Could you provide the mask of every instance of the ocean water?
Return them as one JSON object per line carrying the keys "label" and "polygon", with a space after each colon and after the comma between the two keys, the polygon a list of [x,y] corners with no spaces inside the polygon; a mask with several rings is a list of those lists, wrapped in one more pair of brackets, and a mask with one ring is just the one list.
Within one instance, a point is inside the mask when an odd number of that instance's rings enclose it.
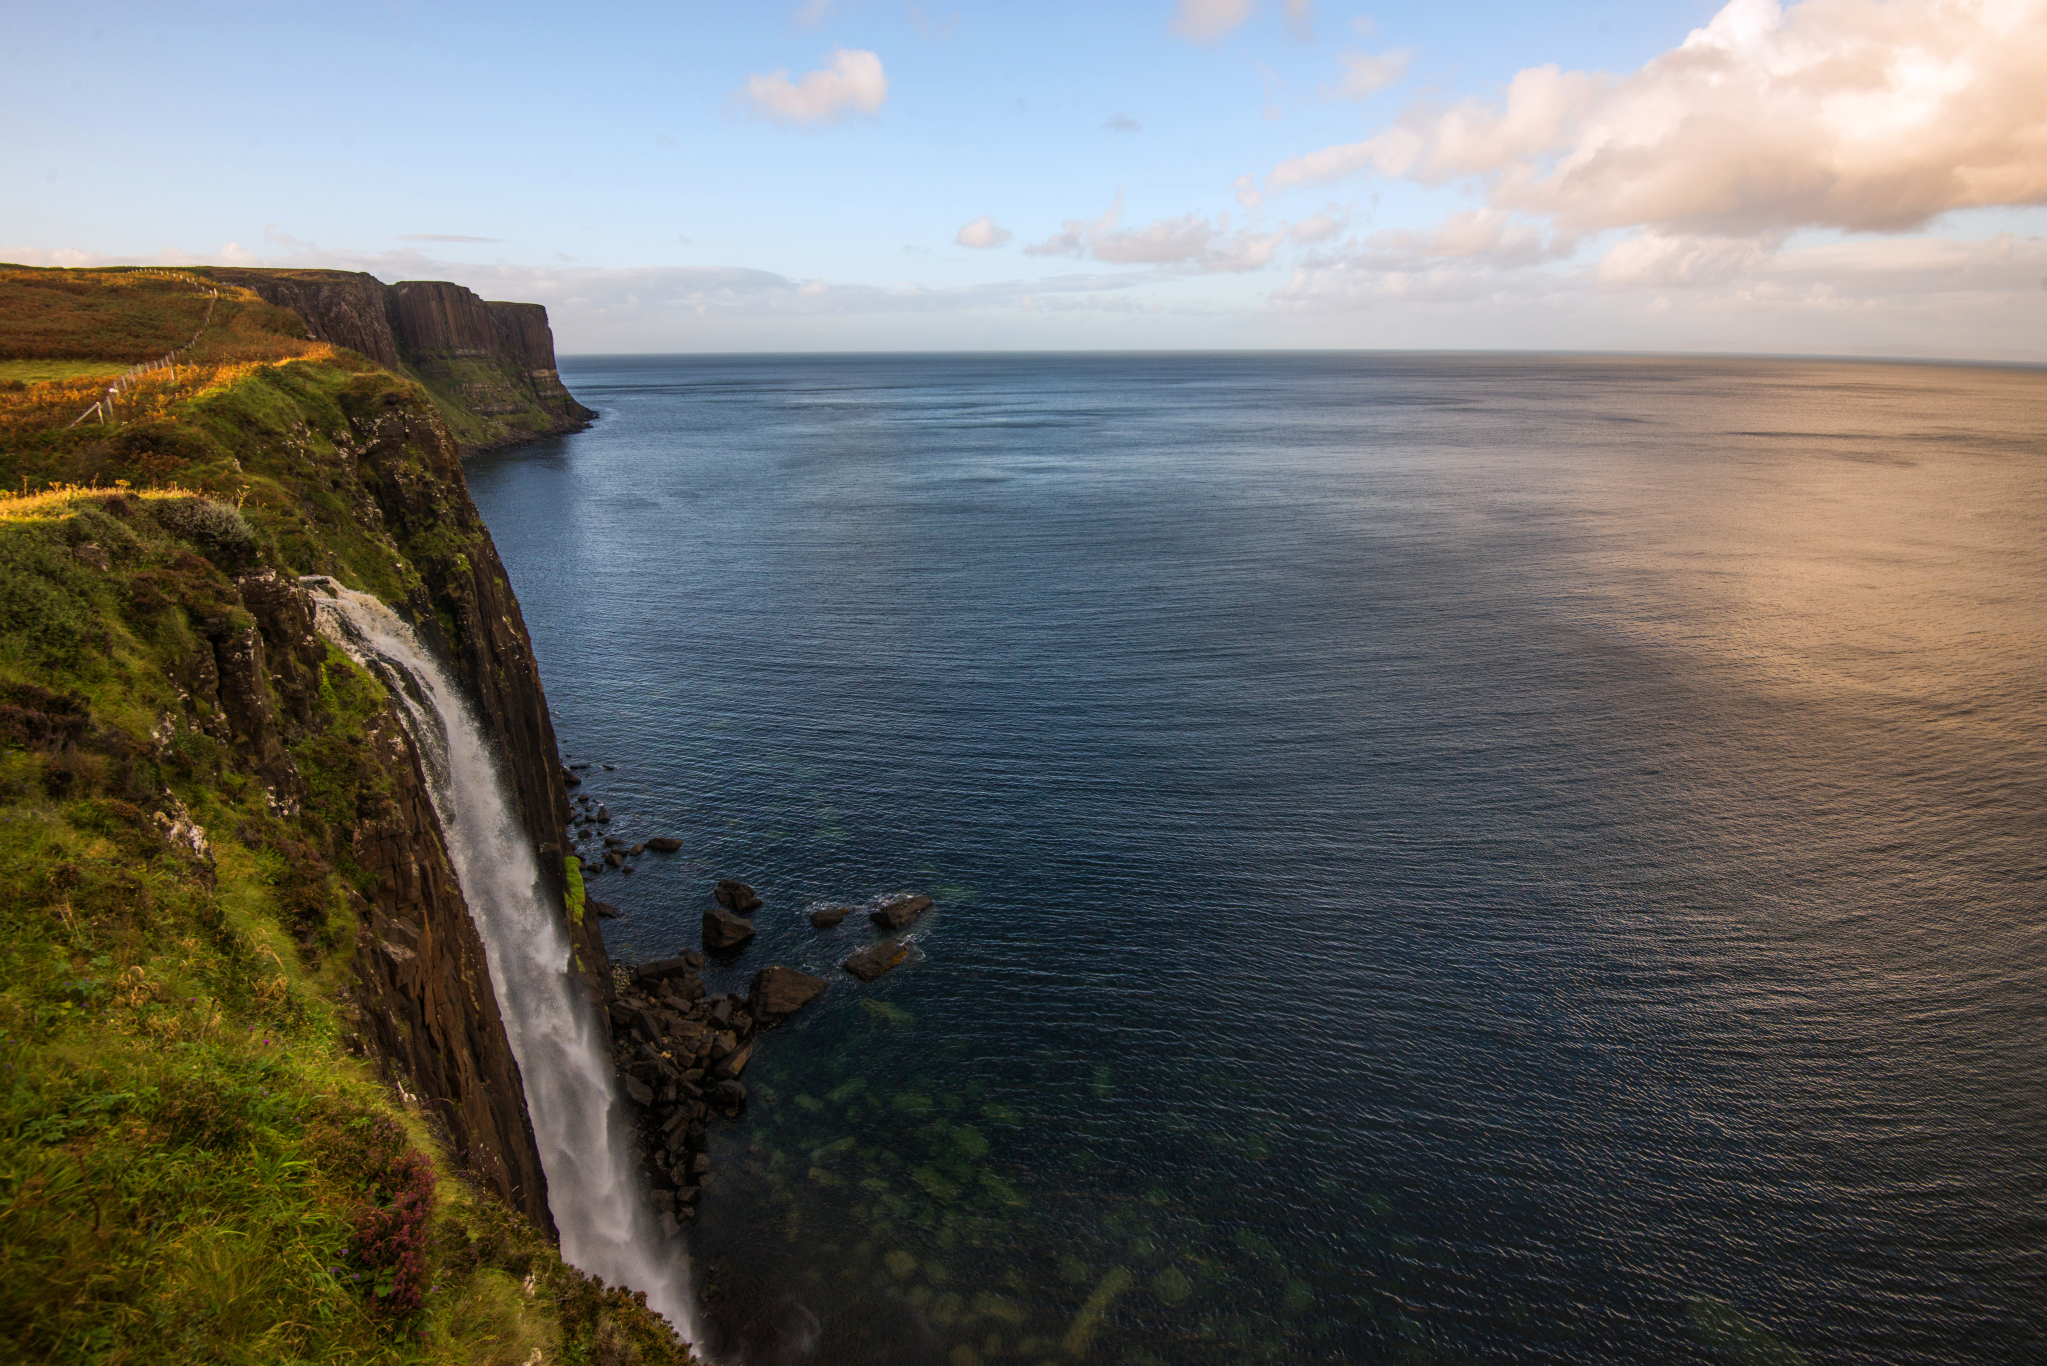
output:
{"label": "ocean water", "polygon": [[[564,378],[603,418],[588,432],[475,459],[469,478],[523,603],[563,742],[627,835],[675,834],[687,847],[591,885],[627,912],[606,934],[624,962],[692,946],[712,882],[734,875],[763,892],[759,939],[711,975],[734,990],[770,961],[829,976],[829,994],[763,1042],[692,1236],[712,1353],[723,1363],[1976,1362],[2047,1358],[2047,375],[2031,370],[1774,361],[1349,355],[569,359]],[[861,916],[819,933],[806,910],[903,889],[933,894],[913,963],[865,987],[835,965],[875,934]]]}

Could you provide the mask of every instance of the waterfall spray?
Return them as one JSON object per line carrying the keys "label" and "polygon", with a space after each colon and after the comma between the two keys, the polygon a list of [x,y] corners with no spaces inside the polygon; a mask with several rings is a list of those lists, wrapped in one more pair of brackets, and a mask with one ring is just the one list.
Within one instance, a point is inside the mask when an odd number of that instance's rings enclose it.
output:
{"label": "waterfall spray", "polygon": [[571,946],[546,894],[522,825],[514,819],[502,773],[467,701],[404,620],[378,599],[316,576],[309,577],[322,633],[381,679],[397,700],[422,761],[428,787],[461,889],[482,940],[511,1049],[517,1061],[564,1259],[607,1282],[646,1291],[647,1302],[692,1342],[698,1337],[691,1305],[687,1259],[659,1233],[627,1144],[625,1119],[595,1014],[567,973]]}

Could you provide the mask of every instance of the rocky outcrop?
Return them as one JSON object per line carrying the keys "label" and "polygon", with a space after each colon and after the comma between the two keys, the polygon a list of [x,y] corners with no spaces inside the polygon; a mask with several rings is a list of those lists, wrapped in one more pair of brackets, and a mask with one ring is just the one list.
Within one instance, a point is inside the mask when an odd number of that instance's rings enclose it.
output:
{"label": "rocky outcrop", "polygon": [[422,382],[434,396],[464,451],[475,451],[583,427],[597,414],[577,402],[560,380],[546,310],[543,305],[486,301],[463,286],[441,281],[405,281],[388,287],[368,274],[342,271],[214,268],[213,278],[251,289],[268,302],[297,312],[314,338],[354,350],[385,366]]}

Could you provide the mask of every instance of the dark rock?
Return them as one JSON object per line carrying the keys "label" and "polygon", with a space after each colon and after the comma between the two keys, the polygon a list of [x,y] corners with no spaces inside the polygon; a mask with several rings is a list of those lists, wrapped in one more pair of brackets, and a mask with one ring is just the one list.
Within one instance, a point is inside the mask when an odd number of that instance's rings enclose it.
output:
{"label": "dark rock", "polygon": [[607,806],[600,804],[597,809],[596,816],[597,823],[609,823],[612,819]]}
{"label": "dark rock", "polygon": [[736,1109],[745,1103],[746,1091],[744,1085],[737,1080],[727,1079],[718,1082],[713,1093],[717,1100],[727,1109]]}
{"label": "dark rock", "polygon": [[678,851],[682,846],[682,840],[666,837],[649,838],[645,843],[647,848],[656,852],[669,853]]}
{"label": "dark rock", "polygon": [[602,767],[605,772],[614,771],[614,766],[610,764],[603,764]]}
{"label": "dark rock", "polygon": [[591,899],[587,904],[600,917],[613,919],[622,917],[622,911],[613,904],[599,900]]}
{"label": "dark rock", "polygon": [[721,1060],[716,1069],[718,1076],[727,1078],[740,1076],[749,1061],[754,1046],[750,1043],[733,1052]]}
{"label": "dark rock", "polygon": [[643,1108],[650,1106],[654,1099],[654,1092],[647,1084],[634,1077],[627,1075],[622,1078],[623,1087],[629,1099],[635,1104]]}
{"label": "dark rock", "polygon": [[642,843],[633,845],[627,852],[629,857],[636,857],[643,853],[647,846],[643,841]]}
{"label": "dark rock", "polygon": [[870,919],[890,931],[900,930],[911,923],[932,906],[932,899],[928,894],[895,898],[870,913]]}
{"label": "dark rock", "polygon": [[902,963],[908,955],[909,949],[906,943],[890,941],[872,945],[852,955],[843,965],[844,969],[861,981],[872,981]]}
{"label": "dark rock", "polygon": [[565,785],[572,787],[579,786],[582,780],[579,775],[570,769],[563,769],[563,778]]}
{"label": "dark rock", "polygon": [[723,908],[714,908],[704,912],[702,922],[703,943],[706,949],[715,950],[733,949],[744,944],[755,936],[757,930],[751,922]]}
{"label": "dark rock", "polygon": [[608,866],[619,867],[623,861],[623,857],[616,849],[606,852],[603,862]]}
{"label": "dark rock", "polygon": [[722,995],[711,1002],[708,1018],[721,1028],[729,1025],[734,1007],[733,997],[727,995]]}
{"label": "dark rock", "polygon": [[854,908],[847,906],[832,906],[819,909],[811,913],[810,920],[813,926],[819,929],[830,928],[840,924]]}
{"label": "dark rock", "polygon": [[646,983],[687,976],[701,968],[703,963],[702,955],[693,950],[680,955],[643,964],[634,972],[635,983]]}
{"label": "dark rock", "polygon": [[755,890],[745,884],[731,879],[724,879],[717,884],[713,892],[714,899],[720,906],[742,914],[758,909],[762,903]]}
{"label": "dark rock", "polygon": [[785,966],[775,965],[756,973],[750,984],[748,996],[749,1009],[756,1019],[765,1021],[793,1014],[824,991],[827,984],[824,980]]}

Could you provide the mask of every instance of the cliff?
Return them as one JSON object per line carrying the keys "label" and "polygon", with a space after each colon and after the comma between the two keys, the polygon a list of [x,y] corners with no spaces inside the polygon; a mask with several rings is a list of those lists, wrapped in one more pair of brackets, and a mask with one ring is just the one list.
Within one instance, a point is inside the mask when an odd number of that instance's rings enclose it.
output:
{"label": "cliff", "polygon": [[559,379],[546,309],[538,304],[487,302],[465,288],[448,282],[408,281],[388,286],[364,272],[216,268],[206,272],[211,278],[250,289],[269,303],[296,312],[315,339],[353,350],[389,369],[421,381],[435,399],[441,416],[465,451],[487,449],[558,432],[578,430],[597,415],[576,401]]}
{"label": "cliff", "polygon": [[[462,477],[461,446],[422,385],[373,362],[380,336],[400,355],[392,298],[339,278],[294,281],[362,346],[307,341],[305,320],[238,288],[221,294],[205,346],[124,398],[119,422],[66,426],[87,394],[53,383],[0,385],[0,482],[28,493],[0,499],[0,928],[0,1020],[12,1089],[0,1095],[0,1190],[12,1276],[0,1279],[0,1337],[48,1361],[247,1359],[382,1359],[396,1340],[418,1361],[685,1361],[688,1354],[641,1304],[564,1266],[551,1246],[546,1186],[484,953],[434,817],[419,755],[384,684],[317,635],[301,575],[322,574],[397,606],[452,666],[507,767],[512,794],[594,989],[610,983],[601,938],[563,900],[561,834],[569,807],[540,679],[517,603]],[[467,344],[484,318],[497,356],[532,361],[549,345],[540,311],[467,302],[420,290],[420,334]],[[138,329],[190,309],[191,281],[97,272],[48,272],[98,310],[129,308]],[[0,346],[10,319],[10,279],[0,281]],[[54,336],[48,298],[26,311]]]}

